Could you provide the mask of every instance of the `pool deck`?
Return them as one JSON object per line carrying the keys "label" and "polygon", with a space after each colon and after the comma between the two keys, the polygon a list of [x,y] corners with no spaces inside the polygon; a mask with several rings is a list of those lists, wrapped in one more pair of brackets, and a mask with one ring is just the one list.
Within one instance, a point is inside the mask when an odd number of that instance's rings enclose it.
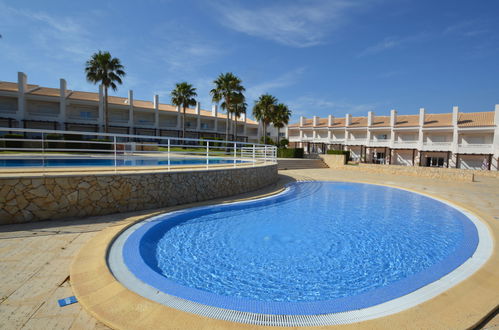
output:
{"label": "pool deck", "polygon": [[[129,291],[116,282],[106,267],[105,255],[107,246],[114,236],[130,224],[156,213],[186,207],[179,207],[88,218],[81,220],[51,221],[14,225],[0,226],[0,268],[3,276],[0,282],[0,329],[32,328],[41,329],[104,329],[108,327],[134,329],[145,328],[170,329],[278,329],[278,327],[255,326],[210,319],[172,309],[145,299]],[[475,326],[499,305],[499,258],[496,244],[493,255],[486,265],[469,278],[442,294],[415,307],[393,315],[364,322],[340,326],[310,327],[314,329],[344,328],[349,329],[425,328],[438,329],[463,329]],[[352,181],[392,185],[423,192],[451,201],[470,210],[487,223],[495,241],[499,240],[499,179],[479,178],[474,183],[448,182],[420,178],[389,175],[379,175],[327,169],[281,171],[280,183],[255,192],[209,202],[190,204],[197,205],[251,198],[278,191],[284,183],[294,180],[315,180]],[[72,296],[74,291],[81,298],[79,303],[60,308],[57,304],[57,299]],[[499,318],[497,315],[484,324],[485,329],[499,328]],[[98,321],[82,308],[82,304],[96,317]]]}

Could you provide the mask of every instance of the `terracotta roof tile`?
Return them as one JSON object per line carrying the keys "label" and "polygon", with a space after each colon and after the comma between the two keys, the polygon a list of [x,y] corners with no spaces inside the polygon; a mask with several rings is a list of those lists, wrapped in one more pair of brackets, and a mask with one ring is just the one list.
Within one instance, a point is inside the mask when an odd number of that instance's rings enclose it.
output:
{"label": "terracotta roof tile", "polygon": [[46,96],[52,96],[59,97],[60,95],[60,89],[52,88],[40,87],[42,88],[38,88],[28,93],[28,94]]}
{"label": "terracotta roof tile", "polygon": [[493,126],[495,125],[494,120],[494,112],[478,112],[474,113],[460,113],[458,119],[458,127],[482,127]]}
{"label": "terracotta roof tile", "polygon": [[419,126],[419,115],[397,115],[396,120],[395,127],[412,127]]}
{"label": "terracotta roof tile", "polygon": [[425,119],[423,127],[445,127],[452,126],[452,113],[446,113],[442,114],[427,114],[425,115]]}
{"label": "terracotta roof tile", "polygon": [[367,127],[367,117],[353,117],[351,118],[351,122],[349,126],[350,127]]}
{"label": "terracotta roof tile", "polygon": [[113,96],[108,96],[108,103],[113,104],[124,105],[128,105],[128,98]]}
{"label": "terracotta roof tile", "polygon": [[390,116],[374,116],[373,120],[372,121],[372,127],[389,127],[390,125]]}
{"label": "terracotta roof tile", "polygon": [[317,124],[316,127],[328,127],[328,118],[318,118]]}
{"label": "terracotta roof tile", "polygon": [[74,91],[70,94],[69,99],[85,100],[90,101],[94,101],[98,102],[99,100],[99,95],[96,93],[86,92],[78,91]]}

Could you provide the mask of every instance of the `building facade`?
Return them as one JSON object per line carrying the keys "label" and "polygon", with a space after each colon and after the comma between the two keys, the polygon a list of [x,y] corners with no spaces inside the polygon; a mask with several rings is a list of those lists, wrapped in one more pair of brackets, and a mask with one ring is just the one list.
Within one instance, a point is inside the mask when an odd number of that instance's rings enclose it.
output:
{"label": "building facade", "polygon": [[365,117],[352,117],[349,113],[343,118],[336,118],[330,115],[326,118],[320,118],[315,116],[311,119],[301,117],[300,122],[288,126],[288,135],[291,146],[304,148],[306,153],[324,153],[330,149],[350,151],[351,159],[359,162],[413,166],[446,167],[468,169],[499,170],[499,105],[495,105],[495,111],[468,113],[459,112],[459,107],[453,107],[452,113],[433,114],[427,113],[422,107],[417,115],[398,115],[396,110],[391,110],[390,116],[376,116],[372,111]]}
{"label": "building facade", "polygon": [[[18,82],[0,82],[0,127],[7,127],[97,132],[104,132],[104,106],[103,87],[99,87],[99,93],[76,91],[67,89],[67,82],[61,78],[59,88],[49,88],[28,84],[26,73],[18,72]],[[152,101],[135,100],[131,89],[126,97],[108,96],[109,133],[178,137],[182,136],[182,113],[180,108],[159,102],[159,96],[155,94]],[[203,110],[198,102],[195,108],[186,108],[186,138],[225,138],[226,126],[226,114],[219,113],[217,106],[213,105],[211,111]],[[235,121],[229,118],[229,140],[234,140],[236,135],[238,141],[259,142],[261,128],[259,123],[243,115],[237,119],[237,129],[234,128]]]}

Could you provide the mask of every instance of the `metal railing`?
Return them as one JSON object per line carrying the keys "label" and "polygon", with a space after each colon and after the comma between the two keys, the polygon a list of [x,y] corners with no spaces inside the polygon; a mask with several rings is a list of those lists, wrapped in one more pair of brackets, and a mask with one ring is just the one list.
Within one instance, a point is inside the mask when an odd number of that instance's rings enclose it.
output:
{"label": "metal railing", "polygon": [[33,167],[40,167],[54,169],[82,167],[92,167],[107,168],[117,170],[121,168],[146,166],[169,170],[187,166],[191,167],[196,166],[208,167],[224,165],[237,166],[246,166],[261,163],[277,163],[277,147],[269,145],[235,141],[227,141],[210,138],[197,139],[165,136],[136,135],[95,132],[51,130],[12,128],[0,128],[0,172],[10,169]]}

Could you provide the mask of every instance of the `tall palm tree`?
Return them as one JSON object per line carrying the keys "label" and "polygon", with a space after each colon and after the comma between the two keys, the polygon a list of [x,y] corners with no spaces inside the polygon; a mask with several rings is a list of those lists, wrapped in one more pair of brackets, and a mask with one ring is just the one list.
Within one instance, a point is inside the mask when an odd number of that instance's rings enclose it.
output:
{"label": "tall palm tree", "polygon": [[187,107],[196,105],[196,101],[194,97],[197,97],[196,88],[186,82],[176,83],[175,88],[171,93],[171,103],[177,106],[182,107],[183,111],[182,120],[182,138],[185,138],[185,113]]}
{"label": "tall palm tree", "polygon": [[109,125],[108,104],[108,88],[112,88],[114,92],[118,89],[116,83],[122,84],[122,79],[125,75],[124,67],[121,63],[120,59],[112,57],[108,51],[99,51],[93,54],[90,59],[86,62],[85,71],[87,80],[95,84],[99,83],[104,86],[105,107],[104,111],[105,123],[105,131],[107,134]]}
{"label": "tall palm tree", "polygon": [[221,107],[227,112],[226,125],[226,142],[229,138],[229,116],[233,108],[234,98],[239,94],[245,91],[245,89],[242,85],[242,81],[236,76],[233,73],[229,72],[230,73],[220,74],[214,82],[215,86],[210,92],[213,102],[218,103],[223,100]]}
{"label": "tall palm tree", "polygon": [[274,115],[275,108],[277,104],[277,98],[269,94],[264,94],[259,97],[255,102],[253,109],[253,115],[257,120],[262,122],[264,133],[263,131],[264,140],[265,144],[267,140],[267,125],[271,123]]}
{"label": "tall palm tree", "polygon": [[289,120],[291,116],[291,112],[288,107],[284,104],[280,103],[275,107],[275,111],[273,116],[272,121],[273,126],[277,128],[277,139],[276,143],[279,147],[280,137],[280,129],[282,128],[289,123]]}
{"label": "tall palm tree", "polygon": [[245,103],[245,96],[241,93],[240,93],[236,95],[235,94],[233,106],[231,111],[234,116],[234,140],[237,141],[237,118],[243,114],[246,114],[247,108],[247,103]]}

